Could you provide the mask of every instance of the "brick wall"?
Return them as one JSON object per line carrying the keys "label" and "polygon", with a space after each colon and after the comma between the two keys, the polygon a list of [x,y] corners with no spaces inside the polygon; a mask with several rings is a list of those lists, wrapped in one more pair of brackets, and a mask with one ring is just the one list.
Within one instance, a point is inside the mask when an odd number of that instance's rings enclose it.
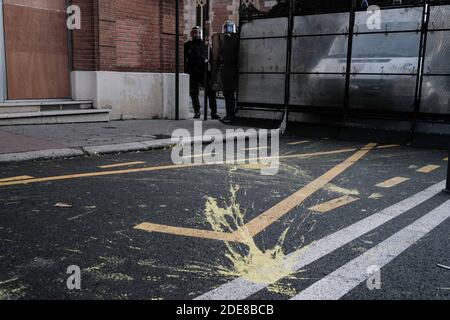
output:
{"label": "brick wall", "polygon": [[[174,60],[175,56],[175,0],[73,0],[74,4],[80,5],[82,12],[82,29],[73,32],[73,70],[90,70],[136,72],[174,72],[175,66]],[[180,1],[180,21],[182,21],[183,1]],[[180,53],[182,62],[182,37],[180,37]],[[183,34],[184,23],[180,22],[180,33]]]}
{"label": "brick wall", "polygon": [[95,32],[96,28],[95,9],[95,0],[73,0],[72,3],[78,5],[81,10],[81,30],[74,30],[72,36],[73,60],[73,64],[72,68],[75,70],[96,70],[96,36]]}

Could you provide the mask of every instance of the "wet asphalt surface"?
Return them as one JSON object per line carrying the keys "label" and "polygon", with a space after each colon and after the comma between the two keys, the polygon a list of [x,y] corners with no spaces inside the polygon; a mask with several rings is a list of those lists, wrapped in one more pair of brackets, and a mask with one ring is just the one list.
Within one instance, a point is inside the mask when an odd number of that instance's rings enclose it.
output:
{"label": "wet asphalt surface", "polygon": [[[250,221],[351,156],[355,152],[349,152],[302,158],[281,159],[280,172],[274,176],[263,176],[254,168],[218,165],[108,175],[14,185],[0,186],[0,299],[133,299],[156,300],[192,299],[234,279],[220,274],[219,266],[230,266],[225,245],[222,241],[135,230],[135,226],[145,222],[185,228],[211,230],[204,213],[206,197],[218,198],[219,202],[229,200],[229,187],[239,185],[237,200],[246,213],[245,220]],[[446,176],[446,151],[393,147],[373,150],[322,189],[256,236],[255,241],[262,250],[275,247],[285,229],[289,229],[283,248],[289,253],[380,211],[444,180]],[[450,299],[450,271],[437,267],[437,263],[450,266],[450,220],[447,220],[388,264],[382,270],[382,288],[371,292],[364,283],[348,293],[343,299]],[[447,194],[439,194],[410,211],[318,260],[293,276],[278,282],[284,290],[276,292],[266,288],[247,299],[289,299],[312,284],[391,236],[450,199]],[[131,168],[99,169],[101,165],[142,161],[146,163],[130,167],[171,165],[171,149],[147,152],[0,165],[0,179],[19,176],[48,177]],[[282,156],[363,147],[364,143],[302,138],[282,138],[280,149]],[[309,208],[344,195],[349,189],[360,200],[319,215]],[[82,276],[82,289],[71,291],[66,288],[67,268],[72,265],[80,266]],[[376,184],[398,176],[411,179],[390,189],[378,188]],[[432,164],[441,167],[429,173],[418,173],[417,169]],[[54,207],[58,203],[70,204],[71,208]],[[295,145],[287,144],[302,140],[310,142]]]}

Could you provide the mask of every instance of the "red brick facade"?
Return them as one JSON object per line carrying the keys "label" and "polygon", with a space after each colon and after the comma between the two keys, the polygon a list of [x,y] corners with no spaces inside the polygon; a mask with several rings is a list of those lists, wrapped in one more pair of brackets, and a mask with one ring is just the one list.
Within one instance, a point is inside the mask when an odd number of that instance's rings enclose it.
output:
{"label": "red brick facade", "polygon": [[[239,12],[240,0],[210,0],[206,2],[209,4],[208,13],[209,21],[206,23],[211,25],[210,33],[220,32],[225,21],[229,19],[233,20],[238,26],[239,20]],[[184,0],[185,6],[184,15],[185,35],[185,39],[189,39],[189,32],[194,26],[199,25],[198,22],[199,21],[197,4],[197,0]],[[276,1],[264,0],[253,0],[253,5],[260,10],[267,10],[276,4]]]}
{"label": "red brick facade", "polygon": [[[72,3],[81,7],[81,29],[73,32],[72,42],[73,54],[72,58],[74,70],[85,70],[133,72],[174,72],[175,44],[175,0],[73,0]],[[179,1],[180,5],[180,17],[182,17],[183,7],[183,1]],[[180,33],[183,34],[184,23],[180,23]],[[180,36],[180,50],[181,56],[183,42]]]}

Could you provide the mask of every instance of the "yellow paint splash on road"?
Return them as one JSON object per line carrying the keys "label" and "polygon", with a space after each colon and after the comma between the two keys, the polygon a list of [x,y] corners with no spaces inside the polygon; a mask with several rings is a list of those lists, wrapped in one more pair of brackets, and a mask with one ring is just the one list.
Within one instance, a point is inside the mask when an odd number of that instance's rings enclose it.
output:
{"label": "yellow paint splash on road", "polygon": [[354,189],[348,189],[337,186],[333,184],[327,184],[329,185],[325,186],[325,190],[327,190],[327,191],[339,194],[351,196],[356,196],[360,195],[360,192],[358,190]]}
{"label": "yellow paint splash on road", "polygon": [[369,196],[369,199],[373,200],[377,200],[383,198],[383,195],[379,193],[373,193],[373,194]]}
{"label": "yellow paint splash on road", "polygon": [[224,241],[228,252],[225,254],[232,266],[219,266],[219,272],[224,276],[241,277],[245,279],[256,283],[271,284],[294,273],[294,259],[287,259],[283,247],[289,229],[285,230],[280,237],[277,244],[272,249],[264,250],[257,245],[252,235],[246,227],[244,222],[245,216],[236,200],[236,194],[240,187],[230,188],[231,197],[228,204],[223,208],[218,205],[217,200],[211,197],[207,199],[205,210],[206,219],[214,230],[219,233],[225,233],[234,232],[241,241],[239,243]]}

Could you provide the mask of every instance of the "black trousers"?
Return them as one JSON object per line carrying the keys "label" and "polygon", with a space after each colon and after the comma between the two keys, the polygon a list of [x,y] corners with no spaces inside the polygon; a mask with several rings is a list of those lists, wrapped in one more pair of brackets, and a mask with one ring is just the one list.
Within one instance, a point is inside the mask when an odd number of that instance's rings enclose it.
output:
{"label": "black trousers", "polygon": [[[199,96],[200,87],[204,87],[204,73],[194,73],[190,75],[190,94],[192,101],[194,112],[197,114],[201,113],[201,106]],[[217,115],[217,107],[216,92],[212,90],[208,83],[206,90],[208,95],[209,105],[211,111],[211,115]]]}
{"label": "black trousers", "polygon": [[230,118],[231,118],[234,116],[236,107],[236,103],[235,92],[233,91],[223,91],[224,96],[225,100],[227,117]]}

